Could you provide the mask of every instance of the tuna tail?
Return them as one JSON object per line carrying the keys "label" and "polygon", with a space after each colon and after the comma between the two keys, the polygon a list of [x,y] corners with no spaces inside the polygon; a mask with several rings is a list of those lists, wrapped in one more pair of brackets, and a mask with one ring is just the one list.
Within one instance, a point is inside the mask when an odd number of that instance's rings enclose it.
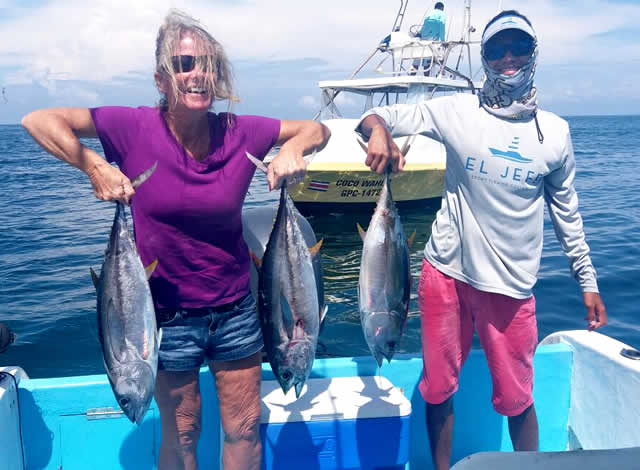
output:
{"label": "tuna tail", "polygon": [[[257,158],[247,151],[245,151],[247,157],[255,166],[266,174],[268,172],[268,168],[266,164],[262,161]],[[309,155],[302,158],[308,166],[315,157],[317,150],[313,149],[315,150]]]}
{"label": "tuna tail", "polygon": [[131,183],[134,189],[138,187],[143,183],[153,174],[157,167],[157,160],[149,169],[143,172],[133,179]]}

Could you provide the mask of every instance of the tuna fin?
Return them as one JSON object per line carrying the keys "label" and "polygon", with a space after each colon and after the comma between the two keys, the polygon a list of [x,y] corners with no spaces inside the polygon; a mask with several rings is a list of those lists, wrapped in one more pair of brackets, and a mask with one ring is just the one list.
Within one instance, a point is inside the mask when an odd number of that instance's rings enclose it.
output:
{"label": "tuna fin", "polygon": [[143,183],[153,174],[156,169],[157,165],[157,160],[153,165],[152,167],[140,174],[132,180],[131,184],[134,189],[138,187]]}
{"label": "tuna fin", "polygon": [[328,306],[325,304],[322,309],[320,313],[320,323],[322,326],[323,321],[325,318],[328,311]]}
{"label": "tuna fin", "polygon": [[377,350],[372,351],[375,359],[377,363],[379,368],[383,367],[382,366],[383,361],[384,357],[382,353],[376,349]]}
{"label": "tuna fin", "polygon": [[320,241],[315,244],[311,247],[309,247],[309,251],[312,259],[317,255],[320,250],[323,243],[323,239],[320,240]]}
{"label": "tuna fin", "polygon": [[415,229],[414,231],[409,237],[407,240],[407,244],[409,248],[411,248],[415,240],[416,233]]}
{"label": "tuna fin", "polygon": [[295,385],[295,390],[296,398],[299,398],[302,392],[304,386],[304,382],[297,382]]}
{"label": "tuna fin", "polygon": [[157,346],[159,349],[162,339],[163,334],[163,330],[161,327],[158,331],[157,340]]}
{"label": "tuna fin", "polygon": [[246,150],[246,155],[251,162],[259,169],[265,173],[267,173],[267,166],[260,160],[252,155],[247,151]]}
{"label": "tuna fin", "polygon": [[144,268],[145,270],[147,281],[150,278],[158,264],[158,259],[156,258],[155,260],[146,267]]}
{"label": "tuna fin", "polygon": [[[108,342],[108,347],[107,345],[103,345],[105,349],[110,348],[116,361],[123,362],[123,352],[121,346],[121,339],[120,337],[113,341],[113,332],[114,330],[111,325],[111,321],[115,321],[110,314],[104,315],[107,325],[102,325],[104,328],[103,332],[104,334],[104,340]],[[109,298],[105,309],[108,313],[114,310],[114,302],[112,298]],[[125,340],[126,343],[126,337]]]}
{"label": "tuna fin", "polygon": [[[146,328],[143,336],[142,353],[142,359],[146,361],[149,357],[150,353],[148,331]],[[125,340],[126,342],[126,337]]]}
{"label": "tuna fin", "polygon": [[356,139],[358,143],[364,152],[368,154],[368,148],[367,144],[365,144],[359,136],[356,136]]}
{"label": "tuna fin", "polygon": [[292,339],[294,335],[294,330],[296,326],[294,317],[289,304],[285,297],[281,295],[281,302],[282,322],[287,335],[289,339]]}
{"label": "tuna fin", "polygon": [[403,145],[401,152],[403,156],[406,156],[411,147],[410,142],[412,136],[408,136]]}
{"label": "tuna fin", "polygon": [[363,242],[364,242],[365,236],[366,236],[366,232],[361,226],[358,222],[357,225],[358,231]]}
{"label": "tuna fin", "polygon": [[93,284],[96,289],[98,288],[99,280],[99,279],[92,267],[90,267],[90,272],[92,279]]}
{"label": "tuna fin", "polygon": [[314,150],[311,154],[304,157],[303,158],[307,166],[312,162],[315,157],[316,153],[317,153],[317,149],[314,149]]}
{"label": "tuna fin", "polygon": [[258,271],[261,269],[262,264],[262,260],[259,258],[257,256],[253,251],[250,251],[250,256],[253,261],[255,266]]}

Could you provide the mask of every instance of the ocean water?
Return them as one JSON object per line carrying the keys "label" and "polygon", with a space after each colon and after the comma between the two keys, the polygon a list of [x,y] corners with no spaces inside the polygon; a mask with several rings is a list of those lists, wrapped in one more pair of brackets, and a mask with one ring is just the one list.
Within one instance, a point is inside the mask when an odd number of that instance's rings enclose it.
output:
{"label": "ocean water", "polygon": [[[85,174],[44,153],[20,126],[0,126],[0,321],[8,323],[18,336],[17,342],[0,356],[0,365],[21,365],[32,378],[104,373],[97,333],[94,292],[88,267],[100,268],[114,212],[113,204],[95,200]],[[640,280],[640,116],[607,116],[603,117],[569,117],[578,167],[576,181],[585,228],[610,322],[601,332],[640,349],[640,311],[637,300]],[[325,239],[322,249],[326,298],[330,309],[320,340],[319,356],[369,355],[361,332],[357,302],[357,289],[361,244],[355,222],[367,227],[370,213],[315,215],[308,218],[318,237]],[[544,228],[545,242],[538,283],[535,288],[540,340],[554,331],[585,328],[584,311],[580,289],[569,273],[568,265],[547,218]],[[406,233],[417,232],[412,252],[412,272],[418,277],[422,250],[430,232],[435,208],[401,210]],[[420,348],[420,327],[416,294],[417,278],[413,287],[408,326],[399,349],[404,352],[418,352]],[[256,175],[245,205],[275,204],[278,194],[268,193],[264,176]],[[101,152],[96,140],[86,142]]]}

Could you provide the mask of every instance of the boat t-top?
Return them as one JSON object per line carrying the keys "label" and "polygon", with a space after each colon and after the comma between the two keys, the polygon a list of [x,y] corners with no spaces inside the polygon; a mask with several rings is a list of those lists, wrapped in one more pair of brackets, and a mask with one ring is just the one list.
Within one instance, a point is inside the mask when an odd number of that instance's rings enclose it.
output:
{"label": "boat t-top", "polygon": [[[402,0],[390,34],[383,39],[348,79],[320,81],[322,107],[313,119],[319,120],[330,128],[332,136],[325,148],[317,154],[308,168],[305,180],[289,193],[301,211],[332,210],[342,211],[367,207],[376,202],[384,179],[369,170],[364,163],[366,155],[354,130],[362,113],[375,106],[417,102],[452,93],[476,93],[483,83],[473,81],[470,34],[475,31],[470,22],[471,1],[466,0],[462,34],[455,40],[421,39],[419,32],[421,24],[411,26],[407,32],[401,29],[408,1]],[[442,195],[445,164],[445,150],[442,144],[424,136],[395,139],[400,148],[408,148],[405,170],[392,178],[393,197],[396,202],[419,204]]]}

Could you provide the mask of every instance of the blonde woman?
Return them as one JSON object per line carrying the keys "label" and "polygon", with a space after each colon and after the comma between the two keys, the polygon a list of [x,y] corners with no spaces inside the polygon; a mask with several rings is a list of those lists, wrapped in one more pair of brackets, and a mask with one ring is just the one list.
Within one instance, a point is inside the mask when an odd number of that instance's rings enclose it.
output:
{"label": "blonde woman", "polygon": [[[199,369],[206,360],[216,383],[225,438],[223,457],[225,470],[260,468],[261,448],[259,435],[261,354],[263,343],[254,300],[250,292],[248,250],[242,236],[241,209],[256,167],[245,157],[245,150],[262,159],[275,144],[282,147],[269,167],[268,180],[271,189],[278,188],[282,180],[298,181],[305,173],[303,155],[324,146],[330,136],[327,127],[312,121],[290,121],[209,111],[216,100],[234,101],[231,67],[222,47],[195,19],[173,9],[160,28],[157,36],[155,81],[162,96],[158,107],[57,108],[36,111],[26,116],[21,123],[41,146],[53,155],[86,172],[98,199],[131,203],[138,251],[145,266],[157,258],[160,262],[149,280],[159,325],[163,330],[155,395],[163,427],[158,469],[197,469],[196,448],[200,433],[201,403],[199,388]],[[155,174],[134,193],[130,179],[157,163]],[[80,143],[79,137],[99,137],[107,160]]]}

